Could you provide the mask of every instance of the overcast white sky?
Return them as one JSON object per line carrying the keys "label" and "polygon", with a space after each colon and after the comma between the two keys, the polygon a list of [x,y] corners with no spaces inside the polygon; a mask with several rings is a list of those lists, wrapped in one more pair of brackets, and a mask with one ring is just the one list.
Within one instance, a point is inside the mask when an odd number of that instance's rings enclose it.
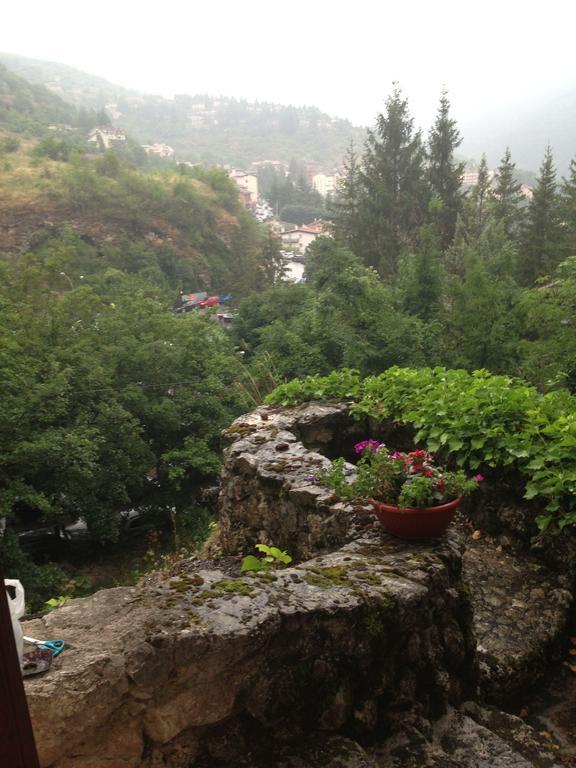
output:
{"label": "overcast white sky", "polygon": [[337,0],[178,0],[23,0],[9,3],[4,0],[0,16],[0,50],[69,64],[130,88],[166,95],[203,92],[296,104],[313,104],[334,115],[347,117],[357,124],[370,124],[381,107],[394,79],[400,81],[419,123],[427,126],[434,111],[442,84],[448,85],[454,114],[461,124],[503,104],[520,103],[533,93],[560,90],[576,83],[576,58],[574,51],[576,4],[573,0],[485,0],[476,3],[469,0]]}

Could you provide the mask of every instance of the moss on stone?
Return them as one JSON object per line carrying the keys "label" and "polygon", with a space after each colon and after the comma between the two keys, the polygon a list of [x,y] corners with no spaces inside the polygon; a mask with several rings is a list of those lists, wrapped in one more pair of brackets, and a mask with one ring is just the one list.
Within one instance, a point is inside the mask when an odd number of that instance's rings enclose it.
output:
{"label": "moss on stone", "polygon": [[244,436],[251,434],[256,431],[256,427],[251,425],[239,424],[241,425],[233,425],[225,431],[228,433]]}
{"label": "moss on stone", "polygon": [[354,575],[356,579],[364,583],[367,583],[378,587],[381,583],[381,581],[378,574],[373,572],[369,573],[361,572],[363,573],[355,573]]}
{"label": "moss on stone", "polygon": [[316,586],[323,588],[328,588],[336,586],[350,585],[350,580],[348,576],[349,566],[342,565],[338,566],[331,566],[308,568],[303,578],[309,585]]}
{"label": "moss on stone", "polygon": [[200,605],[207,604],[209,600],[212,600],[218,596],[212,592],[206,590],[202,590],[193,597],[192,602],[195,605]]}
{"label": "moss on stone", "polygon": [[185,574],[178,578],[171,580],[169,585],[171,590],[174,590],[180,592],[184,592],[189,590],[194,587],[204,585],[204,579],[197,574],[189,575]]}
{"label": "moss on stone", "polygon": [[277,575],[272,572],[266,571],[253,572],[253,577],[265,582],[275,582],[277,579]]}
{"label": "moss on stone", "polygon": [[396,626],[398,615],[398,606],[396,600],[390,596],[386,595],[381,597],[376,601],[372,601],[364,606],[361,623],[366,633],[372,637],[379,637],[390,632]]}
{"label": "moss on stone", "polygon": [[233,593],[242,595],[251,596],[255,588],[243,581],[237,580],[221,580],[212,584],[212,589],[221,593]]}
{"label": "moss on stone", "polygon": [[310,585],[326,589],[335,586],[333,582],[326,578],[314,573],[309,573],[304,577],[304,581]]}

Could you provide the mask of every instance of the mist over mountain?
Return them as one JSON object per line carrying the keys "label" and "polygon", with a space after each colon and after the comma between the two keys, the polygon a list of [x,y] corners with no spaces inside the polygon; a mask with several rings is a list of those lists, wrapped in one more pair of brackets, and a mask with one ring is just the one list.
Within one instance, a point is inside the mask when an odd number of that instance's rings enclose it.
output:
{"label": "mist over mountain", "polygon": [[[366,137],[365,129],[353,126],[348,120],[331,117],[315,107],[297,107],[204,94],[177,95],[172,99],[138,92],[64,64],[34,59],[9,53],[0,53],[0,62],[31,83],[43,85],[63,100],[76,106],[96,110],[109,106],[113,123],[125,129],[141,142],[159,141],[172,145],[181,158],[195,162],[220,162],[241,165],[265,158],[287,162],[293,157],[306,158],[327,167],[339,164],[351,139],[360,146]],[[494,112],[462,120],[456,115],[463,138],[461,155],[478,161],[484,152],[490,166],[496,167],[506,148],[510,147],[517,168],[535,172],[540,166],[546,146],[550,143],[559,174],[566,173],[570,160],[576,153],[576,86],[542,94],[542,89],[537,89],[518,106],[518,99],[511,98],[509,105],[499,103]],[[374,94],[375,110],[385,94]]]}
{"label": "mist over mountain", "polygon": [[78,107],[94,109],[106,108],[114,124],[126,130],[134,137],[144,143],[163,142],[173,147],[181,160],[247,165],[257,160],[270,159],[288,162],[295,157],[313,161],[328,169],[340,164],[349,143],[362,144],[365,138],[365,129],[353,126],[348,120],[331,117],[315,107],[298,107],[206,95],[177,95],[172,99],[131,91],[63,64],[36,60],[10,54],[0,54],[0,60],[21,76],[34,83],[43,85],[66,101]]}
{"label": "mist over mountain", "polygon": [[32,84],[26,79],[15,74],[0,63],[0,126],[15,132],[28,132],[35,135],[51,122],[70,123],[74,121],[76,112],[74,108],[56,95],[40,85]]}

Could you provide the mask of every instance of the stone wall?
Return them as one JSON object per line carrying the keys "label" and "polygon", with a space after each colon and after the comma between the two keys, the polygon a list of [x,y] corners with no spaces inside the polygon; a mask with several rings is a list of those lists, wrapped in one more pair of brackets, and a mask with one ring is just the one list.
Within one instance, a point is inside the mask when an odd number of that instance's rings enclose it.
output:
{"label": "stone wall", "polygon": [[[399,543],[374,526],[367,510],[337,503],[313,482],[313,475],[327,460],[308,445],[330,453],[336,423],[351,437],[356,429],[341,406],[308,406],[292,411],[257,411],[228,430],[221,500],[223,558],[209,561],[196,558],[181,562],[171,573],[156,573],[134,588],[119,588],[74,601],[23,627],[26,635],[63,638],[67,646],[47,675],[25,682],[42,765],[51,768],[182,768],[194,765],[238,765],[248,754],[253,764],[270,764],[271,751],[323,735],[344,734],[365,742],[384,737],[406,710],[432,720],[475,693],[477,668],[469,602],[461,580],[462,541],[457,532],[431,544]],[[259,541],[272,542],[293,554],[296,565],[273,574],[239,576],[240,557]]]}

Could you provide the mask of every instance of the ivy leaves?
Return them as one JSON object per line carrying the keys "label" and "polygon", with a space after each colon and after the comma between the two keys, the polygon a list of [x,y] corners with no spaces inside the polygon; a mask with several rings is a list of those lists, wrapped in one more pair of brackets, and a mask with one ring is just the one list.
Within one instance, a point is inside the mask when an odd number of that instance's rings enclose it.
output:
{"label": "ivy leaves", "polygon": [[560,529],[576,524],[576,399],[563,390],[544,395],[528,384],[510,377],[493,375],[484,369],[470,373],[463,370],[448,370],[442,367],[417,369],[393,367],[379,375],[360,379],[355,371],[334,372],[328,377],[311,377],[281,386],[269,396],[268,403],[290,405],[315,398],[315,392],[321,392],[323,399],[344,399],[352,401],[351,409],[354,414],[410,425],[416,429],[415,441],[431,452],[451,458],[459,467],[473,471],[481,466],[493,468],[512,465],[526,477],[525,499],[544,501],[546,514],[538,515],[536,523],[540,530],[546,530],[554,521]]}

